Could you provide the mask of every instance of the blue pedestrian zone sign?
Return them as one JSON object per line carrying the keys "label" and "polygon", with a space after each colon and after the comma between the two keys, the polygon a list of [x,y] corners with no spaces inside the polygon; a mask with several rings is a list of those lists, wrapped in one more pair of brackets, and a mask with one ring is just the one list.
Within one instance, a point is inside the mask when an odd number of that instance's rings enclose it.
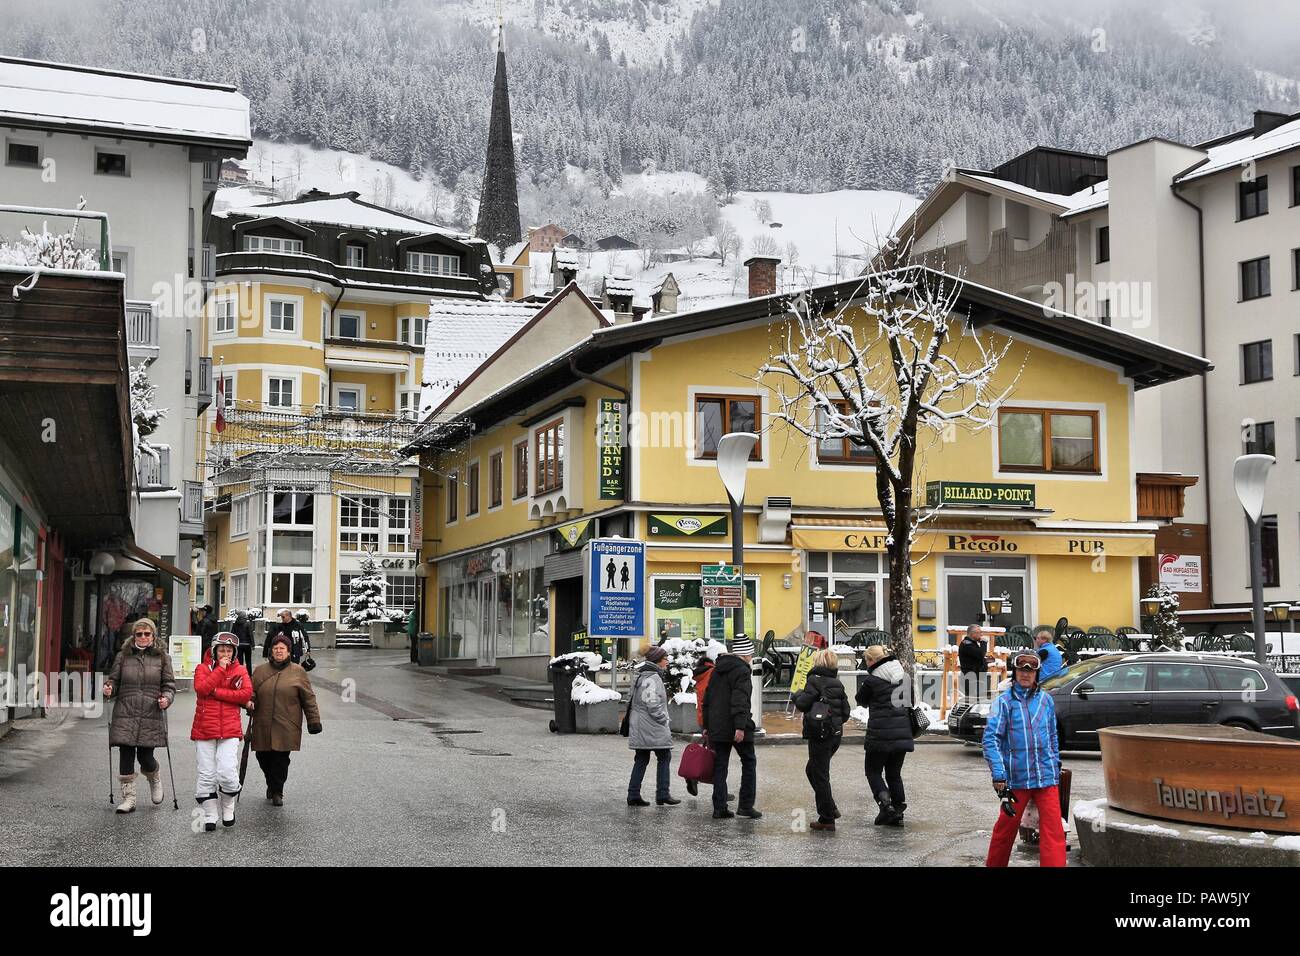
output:
{"label": "blue pedestrian zone sign", "polygon": [[643,542],[623,539],[594,539],[589,544],[588,589],[588,606],[589,610],[588,633],[593,638],[638,638],[644,636],[645,604],[645,546]]}

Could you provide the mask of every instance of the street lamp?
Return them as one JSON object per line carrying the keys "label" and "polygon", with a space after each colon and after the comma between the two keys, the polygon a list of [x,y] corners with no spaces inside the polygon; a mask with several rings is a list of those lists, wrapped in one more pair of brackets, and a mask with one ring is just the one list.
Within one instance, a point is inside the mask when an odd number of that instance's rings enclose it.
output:
{"label": "street lamp", "polygon": [[825,599],[829,622],[829,631],[828,646],[833,646],[836,642],[835,629],[836,631],[836,622],[843,603],[843,596],[837,593],[830,593]]}
{"label": "street lamp", "polygon": [[1250,546],[1250,580],[1253,610],[1252,614],[1256,657],[1260,664],[1266,664],[1265,621],[1263,600],[1262,567],[1263,560],[1261,535],[1259,524],[1263,508],[1265,484],[1270,469],[1275,462],[1273,455],[1249,454],[1238,457],[1234,462],[1233,475],[1235,490],[1247,518]]}
{"label": "street lamp", "polygon": [[748,462],[752,451],[759,439],[756,433],[736,432],[724,435],[719,439],[716,460],[717,469],[729,499],[731,518],[732,563],[740,569],[741,595],[740,607],[733,610],[733,640],[744,634],[744,546],[743,511]]}
{"label": "street lamp", "polygon": [[[1271,605],[1269,609],[1273,620],[1281,624],[1287,623],[1290,619],[1291,605],[1284,602]],[[1289,629],[1294,631],[1294,624],[1292,623]]]}
{"label": "street lamp", "polygon": [[[985,613],[988,618],[988,623],[991,629],[996,626],[996,616],[1002,612],[1004,597],[989,597],[983,598],[983,605]],[[989,647],[996,646],[996,635],[991,633]],[[1006,646],[1005,641],[1003,646]]]}

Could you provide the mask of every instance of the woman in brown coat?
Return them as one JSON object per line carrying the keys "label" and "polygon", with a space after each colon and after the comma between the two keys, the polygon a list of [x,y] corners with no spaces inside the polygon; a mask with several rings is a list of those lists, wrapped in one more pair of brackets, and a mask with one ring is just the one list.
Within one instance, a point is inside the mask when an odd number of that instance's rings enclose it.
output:
{"label": "woman in brown coat", "polygon": [[267,781],[267,798],[275,806],[283,806],[283,788],[287,778],[291,752],[300,750],[302,722],[305,714],[309,734],[319,734],[322,728],[318,706],[306,671],[290,660],[291,644],[287,636],[278,632],[270,642],[270,660],[256,668],[253,675],[254,697],[249,706],[253,712],[251,746]]}
{"label": "woman in brown coat", "polygon": [[110,723],[110,747],[119,746],[119,770],[122,798],[117,808],[118,813],[131,813],[136,807],[136,761],[149,784],[152,803],[161,804],[164,798],[159,765],[154,756],[154,749],[167,744],[166,720],[163,711],[172,704],[175,694],[175,683],[169,657],[157,644],[155,626],[149,618],[142,618],[134,622],[130,640],[116,655],[104,685],[104,697],[116,700]]}

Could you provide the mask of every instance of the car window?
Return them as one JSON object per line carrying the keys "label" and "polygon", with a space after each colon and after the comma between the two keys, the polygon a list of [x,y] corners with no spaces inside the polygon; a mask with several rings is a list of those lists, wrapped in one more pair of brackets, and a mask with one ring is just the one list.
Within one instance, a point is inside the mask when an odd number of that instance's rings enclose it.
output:
{"label": "car window", "polygon": [[1199,664],[1172,661],[1154,664],[1155,680],[1155,691],[1186,691],[1191,692],[1211,690],[1210,678],[1206,668]]}
{"label": "car window", "polygon": [[1100,671],[1087,679],[1086,683],[1090,683],[1096,692],[1133,692],[1146,690],[1148,665],[1138,663],[1136,664],[1123,664]]}
{"label": "car window", "polygon": [[1075,680],[1114,662],[1115,656],[1084,659],[1066,667],[1061,671],[1041,683],[1040,688],[1044,690],[1052,690],[1064,684]]}
{"label": "car window", "polygon": [[1262,674],[1252,669],[1244,667],[1211,667],[1207,668],[1213,676],[1219,690],[1229,693],[1236,693],[1256,695],[1266,691],[1266,682]]}

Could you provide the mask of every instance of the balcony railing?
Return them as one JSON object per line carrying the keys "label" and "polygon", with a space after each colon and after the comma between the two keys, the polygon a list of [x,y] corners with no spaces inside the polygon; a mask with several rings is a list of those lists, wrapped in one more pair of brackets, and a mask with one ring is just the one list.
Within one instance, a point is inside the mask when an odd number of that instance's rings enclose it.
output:
{"label": "balcony railing", "polygon": [[397,270],[345,266],[321,257],[303,254],[260,252],[227,252],[216,255],[216,269],[220,274],[251,272],[301,273],[332,276],[352,286],[375,286],[470,294],[477,294],[483,291],[480,281],[468,275],[441,275]]}
{"label": "balcony railing", "polygon": [[141,490],[157,490],[170,488],[170,446],[155,446],[158,457],[156,458],[142,452],[138,460],[138,483]]}
{"label": "balcony railing", "polygon": [[158,355],[159,339],[159,331],[158,320],[151,302],[128,300],[125,304],[125,312],[128,353],[132,359],[154,357]]}

